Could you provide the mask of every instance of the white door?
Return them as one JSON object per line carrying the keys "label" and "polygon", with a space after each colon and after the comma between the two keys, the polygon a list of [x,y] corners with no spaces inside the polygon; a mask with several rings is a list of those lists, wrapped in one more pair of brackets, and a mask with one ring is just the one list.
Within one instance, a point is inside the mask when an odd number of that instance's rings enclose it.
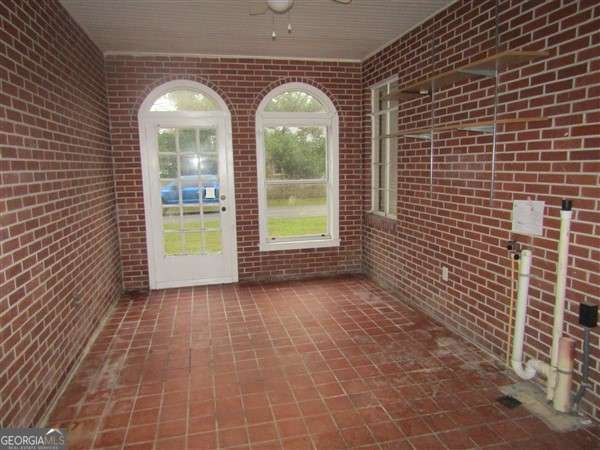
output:
{"label": "white door", "polygon": [[232,195],[233,187],[232,153],[228,150],[228,138],[225,119],[221,117],[163,117],[146,120],[144,134],[147,168],[146,178],[149,186],[145,199],[150,203],[147,211],[149,247],[151,254],[151,288],[161,288],[220,283],[237,281],[237,263],[235,239],[235,218]]}

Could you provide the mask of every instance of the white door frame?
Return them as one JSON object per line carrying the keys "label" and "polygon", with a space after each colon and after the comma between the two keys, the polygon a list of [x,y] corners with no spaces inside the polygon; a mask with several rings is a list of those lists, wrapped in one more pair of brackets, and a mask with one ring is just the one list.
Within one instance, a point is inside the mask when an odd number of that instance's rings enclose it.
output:
{"label": "white door frame", "polygon": [[[236,216],[236,204],[233,162],[231,115],[227,106],[218,93],[209,87],[197,82],[189,80],[175,80],[163,84],[152,90],[144,100],[138,112],[138,120],[143,190],[149,282],[150,289],[158,289],[191,285],[212,284],[234,282],[238,281],[237,237]],[[151,188],[152,170],[149,153],[153,147],[152,140],[156,137],[148,132],[156,122],[162,118],[171,120],[175,118],[188,119],[221,119],[225,127],[225,139],[227,190],[227,207],[232,221],[231,240],[231,260],[233,265],[230,277],[215,279],[207,279],[196,282],[182,283],[159,283],[157,275],[157,265],[154,259],[154,247],[163,243],[154,241],[152,230],[152,202],[156,201],[153,197]],[[200,112],[162,112],[150,111],[151,107],[158,98],[173,90],[187,90],[199,92],[211,98],[220,107],[220,111]]]}

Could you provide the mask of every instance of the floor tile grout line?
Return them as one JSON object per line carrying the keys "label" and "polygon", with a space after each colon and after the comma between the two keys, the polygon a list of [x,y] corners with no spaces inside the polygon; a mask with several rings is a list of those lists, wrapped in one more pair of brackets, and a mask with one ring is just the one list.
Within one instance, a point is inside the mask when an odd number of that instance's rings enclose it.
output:
{"label": "floor tile grout line", "polygon": [[[283,446],[284,437],[280,429],[273,407],[284,402],[299,408],[294,419],[304,427],[301,436],[314,447],[318,445],[317,437],[325,429],[308,422],[324,414],[334,420],[335,431],[360,425],[374,442],[369,448],[389,448],[386,427],[375,430],[379,424],[394,425],[403,432],[405,419],[420,420],[424,427],[397,436],[407,447],[418,448],[433,439],[443,448],[448,448],[457,436],[474,449],[485,443],[534,442],[545,428],[542,423],[528,412],[506,413],[494,403],[494,392],[506,381],[502,371],[483,354],[457,338],[466,348],[453,359],[435,353],[437,338],[456,335],[425,316],[424,333],[419,326],[403,324],[405,316],[420,325],[418,313],[398,305],[391,305],[383,294],[373,301],[363,293],[376,290],[359,279],[341,282],[261,284],[254,287],[224,286],[204,289],[206,304],[196,301],[197,288],[160,291],[121,304],[107,325],[105,336],[97,354],[118,362],[119,377],[107,387],[108,399],[104,396],[102,412],[87,409],[98,436],[113,404],[120,400],[132,401],[121,449],[127,446],[127,437],[132,428],[137,402],[145,394],[152,396],[159,383],[147,382],[144,372],[135,380],[135,368],[144,367],[156,349],[160,372],[160,398],[152,446],[159,446],[159,428],[164,408],[186,402],[185,407],[169,412],[169,420],[177,420],[184,409],[186,447],[191,433],[192,375],[199,372],[201,381],[208,374],[211,385],[206,389],[203,382],[193,384],[199,401],[209,394],[215,415],[217,402],[232,396],[239,398],[244,411],[243,423],[221,427],[213,413],[212,432],[220,448],[224,448],[218,433],[241,426],[251,448],[269,443]],[[261,392],[271,416],[251,424],[245,411],[252,392]],[[242,382],[262,379],[267,375],[281,378],[282,397],[276,400],[269,394],[276,391],[266,386],[248,384],[249,389],[242,389]],[[270,440],[252,439],[249,428],[255,424],[271,424]],[[522,428],[523,436],[509,438],[499,435],[491,436],[496,425]],[[416,346],[415,365],[402,363],[395,352]],[[196,371],[191,349],[199,342],[206,342],[198,356],[202,364]],[[183,439],[171,429],[164,437],[166,445]],[[348,415],[342,425],[334,418],[336,411],[352,411],[354,415]],[[388,403],[382,382],[395,392]],[[90,395],[92,385],[87,383],[84,397],[94,400]],[[305,398],[301,395],[304,388],[317,389]],[[147,402],[141,411],[153,409],[153,402]],[[439,367],[448,369],[449,376],[438,372]],[[184,378],[188,381],[183,388],[176,384]],[[148,380],[154,380],[155,372],[150,370]],[[339,403],[325,401],[340,396]],[[77,405],[78,410],[94,402]],[[385,413],[380,415],[374,408],[381,408]],[[93,379],[103,372],[93,371]],[[429,388],[431,381],[440,389]],[[368,357],[382,354],[383,359]],[[207,320],[203,328],[198,320]],[[389,408],[398,405],[396,412]]]}

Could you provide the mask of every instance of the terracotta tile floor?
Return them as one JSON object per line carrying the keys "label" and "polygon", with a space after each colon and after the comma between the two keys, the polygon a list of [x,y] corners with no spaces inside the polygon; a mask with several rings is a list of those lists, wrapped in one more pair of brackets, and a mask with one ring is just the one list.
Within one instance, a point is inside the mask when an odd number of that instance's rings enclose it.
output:
{"label": "terracotta tile floor", "polygon": [[562,434],[554,433],[522,407],[510,410],[497,404],[498,386],[511,381],[487,356],[417,311],[412,310],[362,277],[254,285],[236,285],[165,290],[126,296],[120,302],[56,408],[50,423],[70,429],[70,449],[253,449],[439,449],[488,448],[509,449],[600,448],[597,429]]}

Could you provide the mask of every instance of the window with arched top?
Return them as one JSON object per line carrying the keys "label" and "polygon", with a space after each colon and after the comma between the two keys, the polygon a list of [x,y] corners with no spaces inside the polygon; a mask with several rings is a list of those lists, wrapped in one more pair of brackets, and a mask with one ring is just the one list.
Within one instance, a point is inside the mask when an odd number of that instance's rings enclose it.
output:
{"label": "window with arched top", "polygon": [[262,251],[339,246],[338,168],[338,114],[332,102],[321,90],[304,83],[288,83],[273,89],[260,103],[256,117],[260,247]]}

